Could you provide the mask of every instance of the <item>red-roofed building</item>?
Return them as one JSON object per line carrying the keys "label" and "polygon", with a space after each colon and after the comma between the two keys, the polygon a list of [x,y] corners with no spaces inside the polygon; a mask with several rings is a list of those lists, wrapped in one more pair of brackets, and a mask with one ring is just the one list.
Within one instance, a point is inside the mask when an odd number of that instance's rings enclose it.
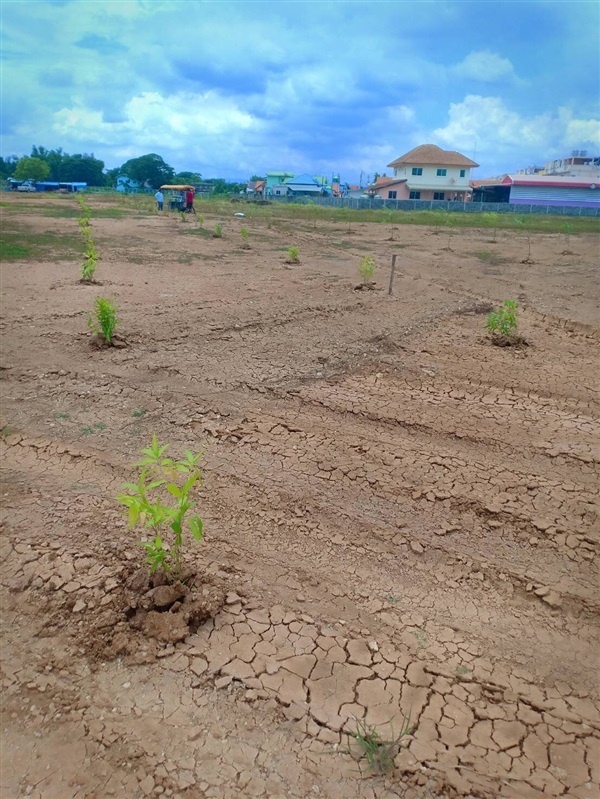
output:
{"label": "red-roofed building", "polygon": [[475,195],[475,199],[487,202],[507,202],[514,205],[538,205],[600,208],[600,183],[587,178],[532,174],[512,174],[500,179],[493,179],[471,182]]}

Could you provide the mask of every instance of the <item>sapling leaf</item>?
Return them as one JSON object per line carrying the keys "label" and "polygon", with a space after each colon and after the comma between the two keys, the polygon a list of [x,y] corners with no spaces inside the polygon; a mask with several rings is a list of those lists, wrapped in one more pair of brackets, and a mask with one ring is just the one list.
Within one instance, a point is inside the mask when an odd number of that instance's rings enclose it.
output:
{"label": "sapling leaf", "polygon": [[190,529],[195,540],[199,542],[203,539],[203,523],[201,517],[195,516],[190,518],[189,523]]}

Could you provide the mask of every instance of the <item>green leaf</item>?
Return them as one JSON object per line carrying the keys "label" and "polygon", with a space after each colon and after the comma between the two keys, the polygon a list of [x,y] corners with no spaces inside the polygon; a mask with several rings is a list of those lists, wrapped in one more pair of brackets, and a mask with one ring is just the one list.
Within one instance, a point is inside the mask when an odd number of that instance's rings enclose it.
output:
{"label": "green leaf", "polygon": [[201,518],[197,516],[194,516],[189,518],[189,524],[192,535],[197,542],[201,541],[203,537],[203,522]]}
{"label": "green leaf", "polygon": [[169,493],[178,498],[181,498],[182,494],[182,490],[179,486],[174,483],[169,483],[171,484],[167,484],[167,489]]}
{"label": "green leaf", "polygon": [[128,518],[128,523],[130,530],[134,527],[138,520],[139,516],[139,508],[133,504],[129,509]]}

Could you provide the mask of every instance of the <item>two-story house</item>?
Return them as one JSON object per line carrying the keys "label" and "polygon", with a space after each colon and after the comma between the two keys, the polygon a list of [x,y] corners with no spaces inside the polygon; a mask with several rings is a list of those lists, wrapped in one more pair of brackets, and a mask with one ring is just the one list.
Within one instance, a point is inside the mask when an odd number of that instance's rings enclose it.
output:
{"label": "two-story house", "polygon": [[417,147],[387,165],[395,170],[393,178],[389,178],[387,183],[379,182],[370,188],[369,193],[382,199],[448,200],[466,201],[471,199],[470,169],[480,165],[456,151],[446,151],[432,144],[425,144]]}

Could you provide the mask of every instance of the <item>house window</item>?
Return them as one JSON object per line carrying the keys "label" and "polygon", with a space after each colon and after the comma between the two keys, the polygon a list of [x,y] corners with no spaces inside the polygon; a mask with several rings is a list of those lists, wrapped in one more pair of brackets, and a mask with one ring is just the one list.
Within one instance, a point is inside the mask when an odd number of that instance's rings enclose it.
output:
{"label": "house window", "polygon": [[393,200],[397,199],[397,191],[393,191],[392,190],[388,191],[388,199],[392,199]]}
{"label": "house window", "polygon": [[448,171],[444,168],[438,168],[436,172],[437,176],[446,176],[447,172]]}
{"label": "house window", "polygon": [[423,168],[421,167],[413,167],[412,170],[412,175],[419,176],[421,176],[423,173]]}
{"label": "house window", "polygon": [[460,177],[463,178],[466,176],[466,171],[465,169],[461,169],[460,172]]}
{"label": "house window", "polygon": [[421,195],[421,191],[410,191],[409,198],[412,199],[416,200],[420,200]]}
{"label": "house window", "polygon": [[444,192],[434,192],[433,197],[434,200],[443,200],[445,199]]}

